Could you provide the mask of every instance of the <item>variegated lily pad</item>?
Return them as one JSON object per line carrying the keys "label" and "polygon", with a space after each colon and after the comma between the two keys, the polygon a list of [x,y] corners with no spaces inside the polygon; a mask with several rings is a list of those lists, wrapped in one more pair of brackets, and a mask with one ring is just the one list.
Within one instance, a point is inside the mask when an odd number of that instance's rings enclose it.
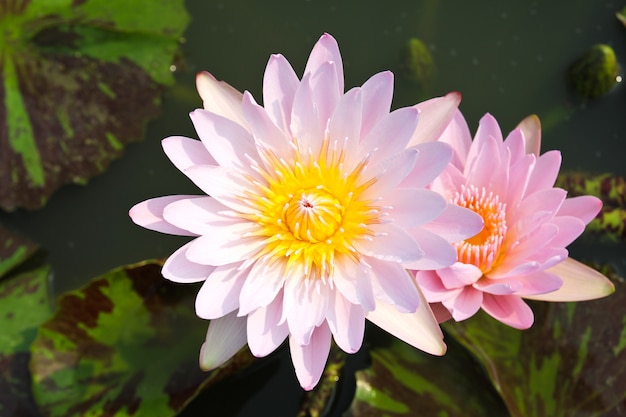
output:
{"label": "variegated lily pad", "polygon": [[17,0],[1,2],[0,10],[0,208],[10,211],[18,207],[33,209],[41,207],[55,190],[65,183],[83,183],[106,168],[111,160],[120,156],[126,143],[143,139],[146,122],[158,114],[160,93],[163,87],[173,81],[170,68],[178,47],[179,39],[189,19],[182,0]]}
{"label": "variegated lily pad", "polygon": [[460,323],[447,323],[443,326],[479,358],[489,373],[494,384],[499,390],[513,417],[532,417],[621,416],[626,413],[626,297],[624,284],[618,279],[615,293],[609,297],[592,301],[573,303],[532,302],[536,322],[529,330],[521,331],[510,328],[482,313]]}
{"label": "variegated lily pad", "polygon": [[444,357],[434,357],[418,350],[398,340],[393,340],[389,346],[373,349],[371,353],[372,363],[369,368],[356,372],[357,381],[355,397],[345,417],[441,416],[454,417],[474,417],[495,416],[504,417],[508,415],[501,400],[483,372],[469,353],[460,346],[452,344]]}
{"label": "variegated lily pad", "polygon": [[0,278],[4,277],[7,273],[17,266],[21,264],[33,255],[39,247],[37,245],[20,235],[0,225]]}
{"label": "variegated lily pad", "polygon": [[45,416],[174,416],[203,388],[253,362],[251,354],[245,348],[225,367],[210,373],[201,371],[198,362],[199,348],[206,334],[207,322],[196,317],[192,306],[197,286],[174,284],[162,278],[160,262],[148,262],[114,270],[94,280],[81,289],[64,294],[59,300],[57,312],[53,318],[42,325],[31,347],[31,367],[35,400]]}
{"label": "variegated lily pad", "polygon": [[5,279],[0,282],[0,415],[6,416],[39,417],[31,391],[31,381],[28,366],[30,356],[29,347],[37,332],[37,326],[52,316],[52,311],[48,302],[48,283],[49,267],[40,268]]}

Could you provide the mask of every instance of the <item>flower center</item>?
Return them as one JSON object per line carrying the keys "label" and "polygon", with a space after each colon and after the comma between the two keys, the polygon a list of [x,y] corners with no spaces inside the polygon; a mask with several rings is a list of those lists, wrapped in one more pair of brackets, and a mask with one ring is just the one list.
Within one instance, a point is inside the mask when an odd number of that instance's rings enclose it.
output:
{"label": "flower center", "polygon": [[485,273],[492,269],[498,258],[507,231],[506,218],[506,204],[499,201],[499,196],[487,193],[484,187],[480,189],[470,185],[469,187],[465,187],[452,198],[452,203],[469,209],[480,215],[484,222],[484,227],[478,234],[455,245],[459,262],[475,265]]}
{"label": "flower center", "polygon": [[333,235],[339,228],[343,219],[344,209],[340,202],[323,185],[315,188],[299,191],[285,206],[283,221],[296,239],[313,243],[321,242],[326,240]]}
{"label": "flower center", "polygon": [[330,144],[330,139],[326,137],[318,154],[312,155],[310,149],[305,155],[298,147],[298,142],[294,140],[289,160],[277,156],[269,149],[258,149],[263,161],[251,166],[261,179],[248,178],[256,187],[247,194],[247,201],[258,210],[255,215],[248,216],[249,220],[258,224],[259,228],[253,235],[264,239],[266,244],[249,262],[266,256],[273,262],[286,262],[286,274],[300,275],[308,279],[327,279],[332,273],[336,258],[346,257],[358,262],[359,255],[353,243],[360,239],[371,239],[375,233],[367,226],[381,222],[381,207],[375,204],[378,200],[365,198],[362,193],[371,186],[376,179],[369,179],[363,175],[367,167],[368,156],[348,172],[344,166],[345,149],[338,143]]}

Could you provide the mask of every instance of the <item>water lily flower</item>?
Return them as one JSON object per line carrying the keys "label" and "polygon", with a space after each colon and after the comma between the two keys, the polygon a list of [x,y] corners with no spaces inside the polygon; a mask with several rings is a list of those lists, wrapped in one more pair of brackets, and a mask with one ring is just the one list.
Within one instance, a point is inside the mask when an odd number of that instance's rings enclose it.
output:
{"label": "water lily flower", "polygon": [[455,243],[459,260],[451,266],[433,271],[416,271],[416,280],[441,321],[451,317],[457,321],[467,319],[481,309],[496,319],[514,328],[525,329],[532,325],[534,317],[524,298],[550,301],[575,301],[592,299],[609,295],[614,289],[612,283],[597,271],[568,257],[566,246],[576,239],[601,209],[601,201],[593,196],[566,197],[566,190],[553,187],[561,165],[561,154],[557,150],[539,154],[541,132],[539,119],[535,116],[528,117],[504,139],[496,119],[488,114],[482,118],[473,141],[467,124],[459,110],[439,140],[451,144],[455,150],[455,155],[443,174],[433,182],[431,189],[440,193],[451,203],[471,209],[483,217],[485,227],[478,235]]}
{"label": "water lily flower", "polygon": [[198,74],[197,86],[205,108],[192,111],[191,118],[201,141],[184,137],[168,137],[162,143],[166,155],[207,195],[201,196],[180,195],[161,197],[139,203],[129,211],[133,222],[159,232],[195,237],[166,260],[162,270],[164,277],[180,283],[204,281],[196,300],[196,313],[202,318],[211,320],[200,355],[201,368],[209,370],[222,364],[247,343],[254,356],[267,356],[287,339],[296,375],[303,388],[312,389],[319,380],[329,353],[331,340],[348,353],[357,352],[363,341],[365,318],[423,351],[438,355],[446,352],[439,326],[407,268],[442,268],[456,261],[456,252],[451,242],[471,236],[482,228],[482,219],[470,210],[446,203],[442,196],[426,188],[448,163],[453,154],[450,146],[433,140],[445,130],[461,98],[454,93],[413,106],[390,111],[393,88],[393,73],[381,72],[345,94],[342,61],[335,38],[324,33],[311,52],[301,80],[283,55],[271,55],[263,79],[263,107],[247,92],[242,93],[207,73]]}

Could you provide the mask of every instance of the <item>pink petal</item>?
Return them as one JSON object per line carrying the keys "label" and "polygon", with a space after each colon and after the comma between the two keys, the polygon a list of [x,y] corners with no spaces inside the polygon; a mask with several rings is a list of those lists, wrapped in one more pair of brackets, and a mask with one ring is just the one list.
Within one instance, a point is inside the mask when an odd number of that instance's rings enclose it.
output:
{"label": "pink petal", "polygon": [[251,206],[245,201],[246,192],[244,192],[254,185],[250,183],[249,179],[241,175],[237,175],[234,170],[218,166],[198,165],[200,166],[193,166],[185,170],[184,173],[189,178],[205,193],[218,201],[225,206],[235,211],[250,214],[256,213],[259,210]]}
{"label": "pink petal", "polygon": [[420,306],[415,313],[401,313],[393,306],[378,300],[376,309],[367,313],[366,318],[379,327],[409,344],[428,353],[435,355],[443,355],[446,350],[446,346],[443,340],[443,334],[431,310],[423,296],[420,293]]}
{"label": "pink petal", "polygon": [[567,259],[546,271],[557,275],[562,279],[563,283],[559,289],[553,292],[543,294],[525,295],[524,298],[546,301],[581,301],[601,298],[611,294],[615,291],[614,285],[603,275],[594,269],[587,266],[571,258]]}
{"label": "pink petal", "polygon": [[331,142],[339,144],[338,148],[344,150],[345,154],[345,160],[344,165],[347,171],[353,170],[359,160],[359,155],[351,150],[359,146],[360,133],[360,127],[362,119],[362,95],[360,89],[354,88],[349,91],[339,99],[329,123],[329,134]]}
{"label": "pink petal", "polygon": [[282,55],[279,54],[270,56],[265,72],[263,80],[263,99],[264,107],[274,124],[284,131],[288,131],[290,125],[291,113],[295,92],[299,83],[299,80],[293,69],[287,60]]}
{"label": "pink petal", "polygon": [[289,327],[290,337],[300,345],[305,345],[310,343],[310,338],[316,327],[321,325],[325,321],[333,291],[328,284],[318,280],[314,282],[309,282],[304,278],[292,276],[285,280],[284,291],[283,314],[287,321]]}
{"label": "pink petal", "polygon": [[397,263],[381,261],[374,258],[369,258],[366,260],[371,266],[371,271],[372,285],[376,299],[390,305],[395,305],[398,311],[406,313],[414,313],[419,306],[420,298],[417,287],[412,275]]}
{"label": "pink petal", "polygon": [[311,52],[304,71],[304,77],[308,74],[317,72],[320,66],[327,62],[333,62],[336,73],[335,77],[338,81],[337,90],[339,95],[344,92],[344,80],[342,60],[338,45],[335,39],[329,34],[325,32],[314,46]]}
{"label": "pink petal", "polygon": [[418,104],[414,107],[418,109],[420,114],[417,128],[414,132],[408,146],[414,146],[418,144],[437,140],[451,121],[458,106],[461,100],[461,94],[457,92],[451,92],[444,96],[435,98]]}
{"label": "pink petal", "polygon": [[539,157],[541,141],[541,130],[540,119],[535,115],[531,115],[522,120],[518,125],[517,128],[521,129],[524,135],[526,148],[526,153],[531,153]]}
{"label": "pink petal", "polygon": [[218,81],[209,72],[199,72],[196,78],[196,85],[199,93],[204,103],[204,109],[229,119],[245,127],[247,124],[242,112],[241,105],[242,94],[237,90],[224,81]]}
{"label": "pink petal", "polygon": [[559,289],[562,285],[563,281],[559,276],[554,273],[546,271],[539,271],[534,273],[516,277],[516,280],[522,284],[522,288],[516,291],[516,294],[525,297],[528,295],[551,293]]}
{"label": "pink petal", "polygon": [[566,247],[582,234],[585,228],[585,223],[580,219],[576,217],[566,216],[559,216],[551,220],[551,223],[558,227],[558,235],[552,241],[550,245],[560,247]]}
{"label": "pink petal", "polygon": [[374,181],[369,187],[362,192],[361,199],[376,199],[386,194],[388,191],[397,187],[413,168],[418,153],[413,149],[408,149],[389,158],[371,169],[373,177],[363,177],[363,183]]}
{"label": "pink petal", "polygon": [[162,146],[165,153],[175,166],[181,171],[195,165],[217,165],[217,163],[204,146],[202,142],[198,140],[179,136],[172,136],[162,140]]}
{"label": "pink petal", "polygon": [[238,167],[250,165],[247,158],[258,159],[257,149],[254,141],[247,130],[240,125],[226,118],[206,111],[202,109],[198,109],[191,113],[190,116],[197,132],[204,145],[211,155],[219,165],[226,167]]}
{"label": "pink petal", "polygon": [[309,344],[304,345],[300,345],[293,336],[289,336],[289,341],[291,356],[297,377],[301,386],[307,391],[311,390],[316,386],[320,379],[323,371],[330,351],[331,333],[327,324],[324,322],[321,326],[316,328],[311,336]]}
{"label": "pink petal", "polygon": [[454,156],[451,162],[458,170],[463,171],[472,142],[471,134],[467,123],[461,112],[457,109],[456,109],[451,121],[440,136],[439,141],[450,145],[454,151]]}
{"label": "pink petal", "polygon": [[437,272],[438,271],[426,270],[421,271],[415,271],[415,279],[419,288],[429,303],[433,303],[440,302],[447,299],[452,298],[459,294],[463,288],[451,290],[444,286]]}
{"label": "pink petal", "polygon": [[418,188],[397,188],[385,196],[384,201],[385,207],[389,207],[389,217],[394,223],[403,227],[415,227],[431,221],[437,218],[448,206],[442,196],[430,190]]}
{"label": "pink petal", "polygon": [[388,71],[384,71],[373,76],[366,81],[361,87],[363,102],[361,133],[364,136],[368,134],[372,128],[385,116],[390,113],[393,93],[393,85],[394,77],[392,72]]}
{"label": "pink petal", "polygon": [[501,158],[500,149],[501,142],[496,141],[492,136],[486,136],[481,140],[475,139],[470,150],[466,164],[464,173],[468,184],[471,184],[478,189],[484,188],[491,191],[497,195],[506,195],[506,189],[503,190],[501,186],[494,187],[494,184],[498,185],[506,182],[507,178],[503,179],[494,177],[494,172],[498,173],[499,175],[503,173],[500,167],[504,165]]}
{"label": "pink petal", "polygon": [[531,175],[527,189],[527,193],[531,194],[537,191],[553,187],[558,175],[561,164],[561,153],[557,151],[550,151],[540,156],[537,160]]}
{"label": "pink petal", "polygon": [[440,236],[429,231],[423,228],[413,228],[408,230],[409,233],[418,244],[424,253],[423,258],[417,261],[404,263],[403,266],[409,269],[416,270],[422,270],[439,269],[447,267],[456,262],[457,258],[457,253],[450,243]]}
{"label": "pink petal", "polygon": [[533,325],[534,320],[534,316],[530,308],[519,296],[513,295],[493,295],[484,293],[482,306],[483,310],[496,319],[516,329],[526,329]]}
{"label": "pink petal", "polygon": [[475,235],[482,230],[484,226],[484,222],[482,217],[473,211],[453,204],[448,204],[445,210],[434,220],[421,226],[422,229],[432,232],[450,242],[462,241]]}
{"label": "pink petal", "polygon": [[429,304],[432,311],[438,323],[442,323],[451,319],[453,317],[452,316],[449,310],[442,304],[438,302],[437,303],[433,303]]}
{"label": "pink petal", "polygon": [[365,326],[365,314],[363,308],[350,302],[335,290],[334,304],[330,306],[327,322],[336,343],[343,350],[348,353],[356,353],[360,348],[363,341]]}
{"label": "pink petal", "polygon": [[372,224],[367,227],[375,234],[371,239],[360,239],[353,242],[355,248],[361,253],[375,258],[380,260],[403,263],[416,261],[422,258],[424,254],[413,238],[403,229],[392,224]]}
{"label": "pink petal", "polygon": [[521,289],[523,284],[520,281],[517,276],[515,276],[509,279],[505,278],[497,279],[492,279],[486,277],[474,284],[474,288],[481,291],[494,295],[507,295],[516,293]]}
{"label": "pink petal", "polygon": [[449,267],[437,270],[437,274],[438,274],[444,287],[448,289],[454,289],[474,284],[483,276],[483,272],[477,267],[473,265],[457,262]]}
{"label": "pink petal", "polygon": [[602,201],[594,196],[585,195],[587,196],[579,196],[565,199],[558,212],[558,216],[571,216],[579,218],[586,224],[587,224],[597,216],[602,207]]}
{"label": "pink petal", "polygon": [[279,323],[282,312],[283,297],[281,292],[269,305],[259,308],[248,315],[247,326],[247,333],[248,345],[253,355],[257,357],[263,357],[268,355],[281,345],[288,335],[288,327],[286,323]]}
{"label": "pink petal", "polygon": [[233,312],[223,317],[211,321],[208,328],[206,339],[201,348],[200,353],[200,368],[207,371],[217,368],[226,362],[242,348],[246,343],[246,319],[238,316]]}
{"label": "pink petal", "polygon": [[188,260],[186,256],[186,252],[191,243],[191,241],[177,250],[167,258],[162,268],[162,273],[163,277],[174,282],[183,283],[190,283],[203,281],[215,270],[215,266],[197,264]]}
{"label": "pink petal", "polygon": [[459,294],[455,297],[447,300],[443,300],[442,303],[451,313],[452,317],[455,321],[462,321],[474,315],[480,308],[483,301],[483,294],[482,292],[471,287],[464,287]]}
{"label": "pink petal", "polygon": [[184,229],[175,226],[163,219],[163,210],[171,203],[183,200],[196,198],[199,196],[181,195],[173,195],[150,199],[134,205],[129,211],[129,215],[134,223],[145,228],[167,234],[186,236],[196,236],[196,234]]}
{"label": "pink petal", "polygon": [[[312,97],[320,126],[323,132],[327,125],[327,122],[330,118],[339,99],[343,94],[343,87],[339,90],[339,84],[343,84],[343,78],[341,81],[337,79],[336,62],[326,62],[321,65],[316,72],[311,75],[310,82],[312,93]],[[321,142],[320,137],[318,137],[316,142]]]}
{"label": "pink petal", "polygon": [[196,313],[200,318],[207,319],[216,319],[226,315],[239,308],[239,294],[249,272],[249,270],[241,270],[238,268],[239,264],[218,266],[209,277],[205,281],[198,293],[195,304]]}

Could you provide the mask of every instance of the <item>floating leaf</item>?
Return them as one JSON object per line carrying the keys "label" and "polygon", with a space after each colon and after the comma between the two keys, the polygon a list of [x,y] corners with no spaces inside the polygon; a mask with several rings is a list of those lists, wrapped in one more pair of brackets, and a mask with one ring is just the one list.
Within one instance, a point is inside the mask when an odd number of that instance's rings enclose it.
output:
{"label": "floating leaf", "polygon": [[170,67],[188,18],[182,0],[81,0],[17,0],[1,2],[0,10],[0,127],[0,208],[11,211],[18,207],[39,208],[56,189],[66,183],[83,183],[90,177],[103,171],[111,160],[121,155],[125,143],[142,139],[146,122],[158,114],[161,88],[173,81]]}
{"label": "floating leaf", "polygon": [[0,349],[0,415],[7,416],[33,417],[39,415],[34,402],[31,390],[31,382],[28,364],[30,356],[29,347],[35,337],[38,325],[51,317],[52,313],[48,300],[48,283],[49,267],[41,267],[35,270],[20,274],[4,280],[0,282]]}
{"label": "floating leaf", "polygon": [[536,322],[529,330],[521,331],[505,326],[482,312],[463,322],[457,323],[445,323],[444,327],[478,357],[488,371],[495,386],[499,390],[513,417],[557,417],[622,416],[626,411],[626,308],[626,295],[623,282],[616,282],[616,292],[609,297],[599,300],[574,303],[551,303],[531,302]]}
{"label": "floating leaf", "polygon": [[446,355],[442,357],[428,355],[394,338],[390,346],[373,349],[371,353],[372,365],[367,369],[357,372],[357,382],[355,398],[344,417],[421,416],[474,417],[495,416],[504,417],[508,415],[500,399],[483,372],[466,350],[452,342]]}
{"label": "floating leaf", "polygon": [[599,215],[590,222],[586,229],[586,233],[600,236],[611,242],[619,242],[626,239],[626,178],[608,173],[592,175],[588,173],[577,171],[565,171],[560,174],[557,180],[557,185],[567,190],[570,196],[593,195],[603,200],[603,206]]}
{"label": "floating leaf", "polygon": [[35,253],[38,248],[37,245],[20,235],[7,229],[0,224],[0,279],[15,267],[21,264]]}
{"label": "floating leaf", "polygon": [[57,314],[41,326],[32,347],[31,365],[35,398],[41,410],[48,416],[155,416],[164,417],[176,415],[202,388],[251,363],[252,357],[247,350],[242,350],[231,365],[211,373],[201,372],[198,363],[199,347],[205,337],[207,322],[196,317],[193,308],[193,299],[197,291],[194,285],[178,285],[163,279],[160,272],[161,263],[149,262],[115,270],[94,280],[82,289],[64,294],[59,300]]}

